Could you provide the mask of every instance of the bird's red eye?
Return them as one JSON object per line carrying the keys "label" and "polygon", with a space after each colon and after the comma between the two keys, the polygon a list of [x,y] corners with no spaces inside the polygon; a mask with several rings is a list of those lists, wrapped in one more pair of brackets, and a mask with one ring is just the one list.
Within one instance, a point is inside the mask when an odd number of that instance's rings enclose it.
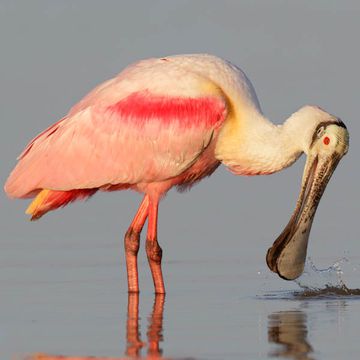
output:
{"label": "bird's red eye", "polygon": [[330,138],[326,136],[325,138],[324,136],[323,142],[326,146],[327,145],[330,143]]}

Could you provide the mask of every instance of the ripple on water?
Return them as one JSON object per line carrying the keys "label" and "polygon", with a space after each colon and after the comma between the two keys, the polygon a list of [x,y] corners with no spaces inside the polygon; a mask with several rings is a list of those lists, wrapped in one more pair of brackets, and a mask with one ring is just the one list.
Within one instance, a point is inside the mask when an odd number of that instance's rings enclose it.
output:
{"label": "ripple on water", "polygon": [[[336,299],[340,298],[356,299],[360,299],[360,288],[349,288],[346,284],[344,278],[344,272],[345,264],[351,265],[350,261],[346,258],[343,258],[326,269],[318,269],[314,264],[310,258],[308,258],[302,276],[294,281],[302,290],[298,290],[274,291],[260,296],[260,298],[265,299],[301,300],[306,299]],[[357,267],[352,267],[353,271],[356,271]]]}

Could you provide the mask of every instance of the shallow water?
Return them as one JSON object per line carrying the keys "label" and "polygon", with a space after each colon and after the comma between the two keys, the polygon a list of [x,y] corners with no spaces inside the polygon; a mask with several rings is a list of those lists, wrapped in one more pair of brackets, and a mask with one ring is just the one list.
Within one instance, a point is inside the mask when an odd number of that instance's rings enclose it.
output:
{"label": "shallow water", "polygon": [[[2,290],[0,312],[0,359],[64,360],[117,359],[129,357],[180,359],[266,359],[271,358],[304,359],[358,359],[360,348],[358,333],[360,321],[360,290],[347,291],[339,286],[339,276],[346,287],[345,274],[357,283],[357,273],[342,274],[341,266],[320,271],[310,264],[299,283],[303,288],[294,283],[281,280],[267,270],[265,263],[256,258],[243,259],[234,257],[193,259],[188,261],[164,261],[164,268],[168,292],[166,297],[154,297],[147,264],[143,259],[140,263],[140,280],[142,292],[139,297],[127,295],[124,264],[118,244],[102,244],[101,240],[87,243],[80,241],[52,243],[38,241],[35,245],[23,243],[4,246],[0,255],[0,285]],[[358,259],[350,259],[347,264],[359,263]],[[32,246],[37,246],[37,251],[31,251]],[[313,284],[323,287],[318,291]]]}

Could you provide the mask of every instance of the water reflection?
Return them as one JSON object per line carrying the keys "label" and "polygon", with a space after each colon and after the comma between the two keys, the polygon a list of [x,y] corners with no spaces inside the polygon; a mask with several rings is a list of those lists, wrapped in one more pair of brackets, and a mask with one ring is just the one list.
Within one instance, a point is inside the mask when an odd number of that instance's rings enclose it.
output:
{"label": "water reflection", "polygon": [[[163,339],[162,333],[163,323],[163,315],[165,300],[165,294],[156,294],[153,307],[151,314],[148,318],[147,343],[141,340],[141,336],[139,322],[139,294],[134,293],[128,295],[127,323],[126,324],[126,337],[127,343],[124,358],[110,358],[89,356],[79,357],[58,355],[36,354],[26,360],[109,360],[134,359],[143,359],[166,360],[162,356],[162,350],[160,347],[160,343]],[[143,358],[141,355],[142,349],[147,347],[147,354]]]}
{"label": "water reflection", "polygon": [[[163,318],[163,314],[165,299],[165,294],[156,294],[152,312],[148,319],[149,322],[147,334],[148,344],[147,342],[148,351],[147,349],[148,358],[161,359],[162,351],[159,344],[163,339],[162,334]],[[127,337],[127,347],[125,354],[130,357],[140,358],[141,350],[146,344],[141,341],[141,336],[139,328],[139,294],[133,293],[135,294],[129,294],[128,299]]]}
{"label": "water reflection", "polygon": [[292,311],[282,311],[271,314],[268,318],[268,337],[269,343],[273,343],[281,345],[277,350],[269,352],[269,356],[274,357],[280,357],[298,360],[313,360],[314,358],[308,355],[314,351],[307,339],[308,332],[307,327],[307,316],[302,310],[294,310]]}

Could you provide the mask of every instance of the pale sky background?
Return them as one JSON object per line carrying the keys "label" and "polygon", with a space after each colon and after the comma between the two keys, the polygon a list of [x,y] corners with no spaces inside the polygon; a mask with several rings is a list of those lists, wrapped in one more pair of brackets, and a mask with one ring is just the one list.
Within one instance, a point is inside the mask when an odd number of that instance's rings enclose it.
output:
{"label": "pale sky background", "polygon": [[[265,114],[276,123],[280,123],[304,104],[316,104],[341,117],[350,131],[351,143],[349,154],[341,162],[330,183],[320,204],[311,235],[309,253],[318,264],[330,265],[326,259],[360,254],[358,222],[360,210],[359,193],[359,75],[360,53],[359,44],[360,16],[359,1],[133,1],[2,1],[0,5],[0,104],[1,132],[0,149],[1,157],[0,180],[3,185],[17,157],[29,140],[60,118],[95,85],[113,76],[129,64],[143,58],[185,53],[211,53],[227,59],[241,67],[252,81]],[[159,242],[163,248],[165,261],[208,258],[247,258],[250,254],[264,263],[266,251],[287,222],[295,205],[304,164],[304,158],[295,165],[275,175],[259,177],[237,177],[220,167],[214,175],[183,195],[172,190],[160,206]],[[86,203],[78,203],[47,215],[40,222],[30,223],[24,213],[27,201],[9,201],[2,191],[0,213],[0,251],[18,246],[29,257],[41,253],[41,247],[50,242],[66,246],[102,241],[111,246],[118,243],[119,251],[116,256],[121,257],[123,236],[139,204],[140,196],[132,192],[100,193]],[[21,248],[24,241],[29,242],[25,249]]]}

